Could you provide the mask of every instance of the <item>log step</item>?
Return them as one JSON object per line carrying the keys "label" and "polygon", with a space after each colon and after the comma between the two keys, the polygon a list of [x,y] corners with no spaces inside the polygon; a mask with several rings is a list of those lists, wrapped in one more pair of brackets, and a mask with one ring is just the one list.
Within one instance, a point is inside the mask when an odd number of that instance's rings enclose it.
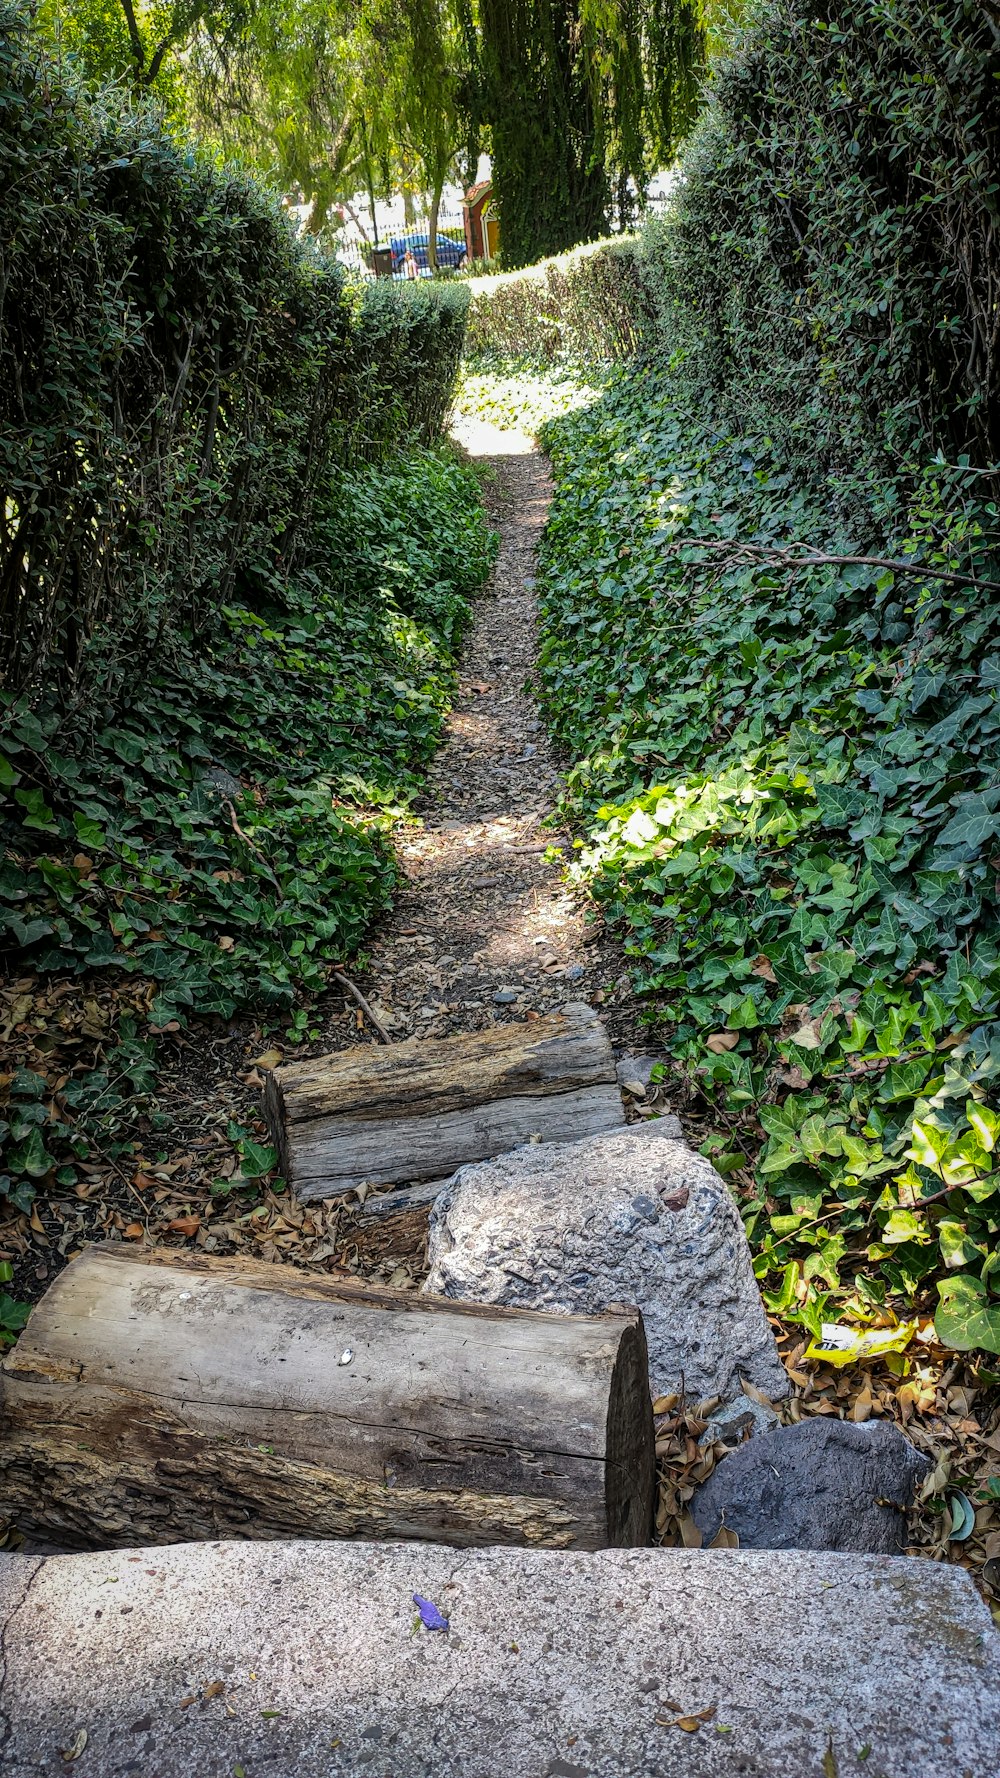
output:
{"label": "log step", "polygon": [[86,1249],[54,1281],[0,1370],[0,1508],[34,1536],[90,1547],[220,1537],[417,1537],[463,1546],[519,1542],[581,1548],[646,1542],[651,1532],[653,1439],[644,1332],[637,1310],[570,1318],[457,1303],[276,1265],[111,1245]]}
{"label": "log step", "polygon": [[[186,1778],[242,1773],[279,1778],[455,1778],[629,1778],[669,1773],[671,1778],[825,1778],[868,1772],[903,1778],[994,1778],[1000,1693],[996,1633],[967,1572],[924,1560],[784,1552],[637,1550],[586,1554],[497,1549],[465,1553],[426,1544],[291,1544],[217,1544],[38,1559],[0,1555],[0,1626],[7,1662],[1,1700],[6,1778],[54,1772],[81,1745],[73,1771],[108,1778],[131,1773]],[[425,1629],[413,1594],[439,1609],[448,1630]]]}
{"label": "log step", "polygon": [[353,1049],[280,1067],[268,1076],[264,1097],[265,1112],[284,1175],[302,1201],[341,1194],[362,1184],[385,1185],[446,1178],[463,1164],[505,1153],[533,1139],[559,1142],[622,1126],[624,1115],[610,1043],[598,1015],[582,1002],[540,1019],[460,1035],[437,1042],[414,1040],[378,1048]]}

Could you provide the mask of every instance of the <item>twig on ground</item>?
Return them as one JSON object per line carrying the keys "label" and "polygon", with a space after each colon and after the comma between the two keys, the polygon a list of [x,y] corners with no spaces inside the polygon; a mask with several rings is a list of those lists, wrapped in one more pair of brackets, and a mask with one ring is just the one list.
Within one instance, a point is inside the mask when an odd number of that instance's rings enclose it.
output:
{"label": "twig on ground", "polygon": [[223,805],[228,811],[233,830],[240,839],[261,863],[266,873],[280,894],[280,885],[269,864],[265,855],[249,838],[239,823],[237,819],[233,802],[228,798],[223,800]]}
{"label": "twig on ground", "polygon": [[335,966],[334,973],[355,999],[367,1017],[379,1033],[384,1042],[391,1043],[392,1039],[386,1027],[375,1012],[369,1002],[356,985],[339,966]]}

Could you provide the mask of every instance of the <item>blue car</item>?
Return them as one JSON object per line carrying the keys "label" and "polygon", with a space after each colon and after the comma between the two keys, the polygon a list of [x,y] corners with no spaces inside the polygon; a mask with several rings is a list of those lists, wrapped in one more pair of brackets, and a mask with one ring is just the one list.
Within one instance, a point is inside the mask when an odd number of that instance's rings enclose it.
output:
{"label": "blue car", "polygon": [[[429,234],[425,232],[391,238],[389,245],[392,253],[393,273],[403,273],[407,253],[411,253],[419,271],[429,271]],[[466,243],[456,241],[446,234],[439,233],[436,242],[437,267],[457,269],[466,260]]]}

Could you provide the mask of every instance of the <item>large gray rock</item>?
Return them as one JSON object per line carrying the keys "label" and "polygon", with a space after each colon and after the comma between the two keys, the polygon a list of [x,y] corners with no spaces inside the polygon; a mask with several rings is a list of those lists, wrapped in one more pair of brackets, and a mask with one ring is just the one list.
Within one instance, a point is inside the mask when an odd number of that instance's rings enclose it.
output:
{"label": "large gray rock", "polygon": [[774,1550],[835,1550],[891,1554],[901,1552],[907,1541],[903,1510],[912,1503],[915,1487],[928,1471],[929,1462],[894,1425],[876,1420],[858,1424],[817,1416],[794,1425],[760,1433],[725,1458],[695,1493],[690,1510],[706,1542],[711,1542],[723,1525],[739,1536],[741,1547]]}
{"label": "large gray rock", "polygon": [[[1000,1712],[997,1637],[965,1571],[911,1559],[651,1549],[590,1554],[503,1549],[463,1552],[438,1546],[290,1542],[174,1546],[35,1560],[0,1556],[0,1616],[7,1671],[0,1693],[0,1760],[6,1778],[70,1772],[82,1778],[411,1778],[811,1778],[866,1772],[898,1778],[996,1778]],[[416,1616],[414,1592],[433,1602],[450,1622],[446,1632],[425,1629]],[[691,1732],[675,1726],[678,1717],[715,1712]]]}
{"label": "large gray rock", "polygon": [[743,1225],[728,1190],[709,1163],[676,1138],[676,1121],[664,1119],[611,1132],[577,1142],[528,1145],[494,1160],[463,1167],[433,1207],[430,1228],[428,1291],[473,1301],[579,1313],[594,1313],[616,1302],[639,1306],[645,1322],[653,1396],[682,1388],[691,1399],[739,1396],[741,1376],[776,1399],[790,1389],[761,1303]]}

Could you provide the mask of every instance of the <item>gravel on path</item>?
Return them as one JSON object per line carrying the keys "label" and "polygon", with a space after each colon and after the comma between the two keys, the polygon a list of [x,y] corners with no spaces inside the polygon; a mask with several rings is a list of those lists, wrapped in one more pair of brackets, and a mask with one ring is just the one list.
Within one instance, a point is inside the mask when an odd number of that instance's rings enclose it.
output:
{"label": "gravel on path", "polygon": [[406,880],[392,917],[373,940],[370,966],[359,982],[394,1037],[439,1037],[550,1011],[569,1001],[587,1000],[599,1008],[616,1050],[635,1040],[639,1017],[618,947],[563,880],[563,864],[549,849],[570,850],[570,837],[550,821],[559,791],[559,764],[540,717],[531,682],[537,655],[536,551],[552,491],[546,461],[527,435],[465,418],[454,425],[453,437],[484,470],[484,502],[501,539],[495,571],[479,599],[462,658],[458,695],[419,810],[424,825],[401,829],[396,842]]}

